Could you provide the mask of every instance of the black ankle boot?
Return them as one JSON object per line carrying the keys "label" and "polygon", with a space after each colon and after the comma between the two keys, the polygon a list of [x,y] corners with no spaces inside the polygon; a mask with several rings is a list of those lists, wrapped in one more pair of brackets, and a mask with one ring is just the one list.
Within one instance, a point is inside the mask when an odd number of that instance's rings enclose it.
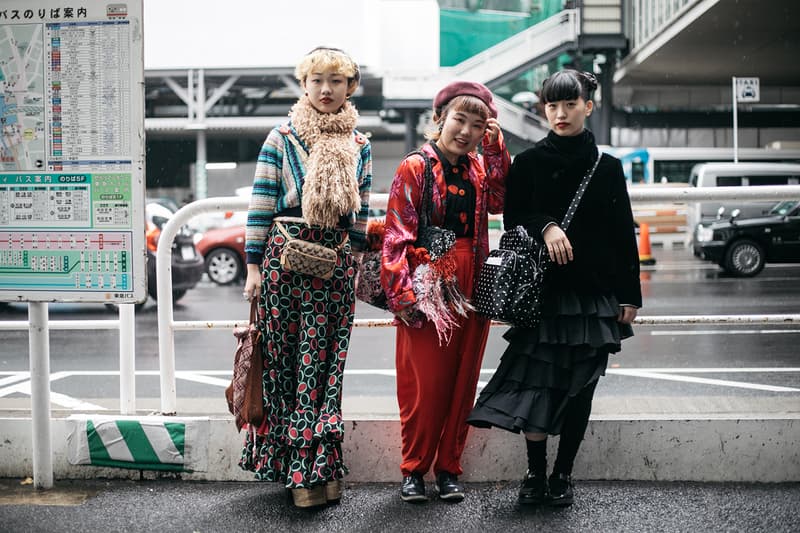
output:
{"label": "black ankle boot", "polygon": [[534,475],[529,470],[526,474],[521,483],[518,495],[518,500],[520,504],[536,505],[540,505],[546,502],[548,491],[548,482],[547,478],[544,474]]}
{"label": "black ankle boot", "polygon": [[549,479],[549,504],[555,506],[568,506],[573,504],[574,499],[573,484],[570,475],[566,474],[553,472]]}

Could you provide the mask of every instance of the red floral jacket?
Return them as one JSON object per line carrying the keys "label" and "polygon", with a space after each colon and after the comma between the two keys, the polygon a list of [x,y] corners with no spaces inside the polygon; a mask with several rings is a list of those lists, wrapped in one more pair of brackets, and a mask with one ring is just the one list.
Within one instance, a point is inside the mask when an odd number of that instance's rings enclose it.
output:
{"label": "red floral jacket", "polygon": [[[387,206],[383,252],[381,262],[381,284],[387,296],[389,307],[392,311],[397,312],[414,304],[416,299],[412,289],[412,279],[406,254],[408,246],[416,241],[419,211],[424,180],[424,160],[418,155],[412,155],[401,162],[393,179]],[[488,223],[488,214],[502,214],[505,194],[505,182],[510,166],[510,157],[501,133],[496,143],[483,145],[483,156],[473,152],[468,154],[469,163],[468,176],[476,191],[476,204],[473,243],[477,274],[489,252]],[[446,184],[438,154],[427,142],[421,149],[430,157],[436,185],[433,191],[433,225],[442,225],[444,217],[443,199],[446,194]]]}

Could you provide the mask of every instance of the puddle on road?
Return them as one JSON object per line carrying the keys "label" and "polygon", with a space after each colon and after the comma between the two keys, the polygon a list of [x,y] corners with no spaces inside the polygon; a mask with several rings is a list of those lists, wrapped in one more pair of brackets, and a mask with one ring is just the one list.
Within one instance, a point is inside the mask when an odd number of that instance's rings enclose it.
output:
{"label": "puddle on road", "polygon": [[43,490],[35,489],[30,481],[23,481],[5,480],[0,483],[0,506],[9,505],[68,506],[78,506],[96,495],[99,491],[65,487],[61,488],[56,486],[51,489]]}

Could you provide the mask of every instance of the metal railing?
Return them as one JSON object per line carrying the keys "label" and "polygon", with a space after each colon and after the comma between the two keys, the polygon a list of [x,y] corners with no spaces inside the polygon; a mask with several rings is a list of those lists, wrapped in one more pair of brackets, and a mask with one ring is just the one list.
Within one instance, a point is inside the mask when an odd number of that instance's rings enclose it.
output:
{"label": "metal railing", "polygon": [[[626,27],[625,32],[631,42],[631,50],[636,50],[664,31],[664,29],[677,20],[693,7],[692,4],[710,4],[707,0],[702,2],[698,0],[633,0],[625,4],[626,13],[624,18]],[[712,4],[719,0],[711,0]]]}
{"label": "metal railing", "polygon": [[[246,325],[246,321],[174,321],[173,316],[171,281],[171,266],[172,242],[181,226],[194,216],[211,212],[248,209],[249,199],[238,197],[223,197],[199,200],[180,209],[167,223],[162,230],[159,247],[156,255],[160,377],[161,383],[161,414],[174,414],[177,410],[174,333],[179,330],[206,330],[219,328],[230,329],[240,325]],[[800,198],[800,186],[719,187],[715,188],[679,188],[651,186],[646,188],[633,188],[629,191],[632,202],[673,202],[680,203],[711,200],[778,200]],[[792,324],[800,322],[800,314],[756,315],[678,315],[637,317],[635,324],[657,326],[692,324]],[[356,319],[353,327],[391,327],[392,319]],[[386,208],[387,194],[373,194],[369,205],[374,208]]]}

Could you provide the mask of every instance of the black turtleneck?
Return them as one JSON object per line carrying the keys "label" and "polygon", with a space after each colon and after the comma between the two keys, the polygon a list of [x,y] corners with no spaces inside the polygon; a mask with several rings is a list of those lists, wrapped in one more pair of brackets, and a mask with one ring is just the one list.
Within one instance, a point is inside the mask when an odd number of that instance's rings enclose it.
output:
{"label": "black turtleneck", "polygon": [[[554,269],[551,282],[556,286],[564,284],[580,292],[589,291],[613,292],[620,303],[641,306],[641,292],[639,282],[639,261],[630,202],[620,160],[604,154],[567,231],[567,235],[573,247],[574,261]],[[593,164],[598,153],[593,134],[588,129],[574,137],[563,137],[551,132],[532,148],[517,155],[514,159],[507,182],[504,222],[506,229],[522,224],[531,235],[540,239],[544,228],[551,222],[560,224],[584,175]]]}

